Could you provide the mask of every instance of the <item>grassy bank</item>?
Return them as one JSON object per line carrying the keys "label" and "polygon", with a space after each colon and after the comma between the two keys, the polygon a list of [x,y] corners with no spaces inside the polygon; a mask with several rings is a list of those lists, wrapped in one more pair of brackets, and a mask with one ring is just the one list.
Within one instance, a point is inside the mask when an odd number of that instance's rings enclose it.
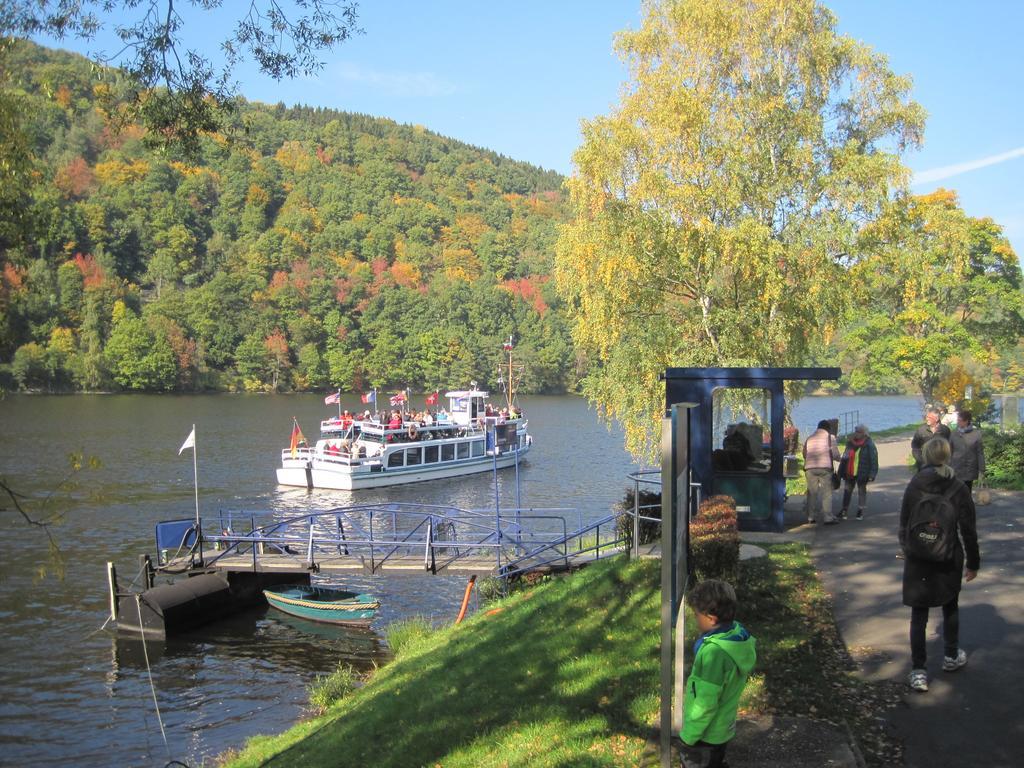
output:
{"label": "grassy bank", "polygon": [[[352,691],[320,716],[299,724],[281,736],[253,738],[243,752],[226,761],[233,768],[264,765],[321,768],[328,766],[637,766],[658,715],[659,562],[620,559],[520,592],[465,622],[410,641],[366,686]],[[871,692],[853,678],[825,596],[802,544],[770,546],[770,557],[744,562],[739,587],[742,620],[759,639],[760,663],[741,704],[748,713],[782,712],[838,721],[864,708]],[[869,755],[891,749],[872,750],[871,722],[856,725],[866,735]]]}

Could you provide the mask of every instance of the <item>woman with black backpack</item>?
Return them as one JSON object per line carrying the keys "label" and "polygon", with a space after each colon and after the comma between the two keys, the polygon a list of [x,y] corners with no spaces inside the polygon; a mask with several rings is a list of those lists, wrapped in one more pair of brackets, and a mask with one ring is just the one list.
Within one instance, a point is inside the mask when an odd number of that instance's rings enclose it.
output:
{"label": "woman with black backpack", "polygon": [[899,541],[904,553],[903,603],[912,608],[910,630],[912,666],[908,681],[912,690],[923,692],[928,690],[927,660],[925,634],[930,607],[942,606],[944,656],[942,668],[946,672],[955,672],[967,664],[967,655],[958,645],[959,627],[958,599],[963,581],[973,581],[980,566],[974,504],[970,490],[958,479],[949,464],[951,446],[945,438],[932,438],[922,448],[923,467],[911,480],[904,493],[900,514]]}

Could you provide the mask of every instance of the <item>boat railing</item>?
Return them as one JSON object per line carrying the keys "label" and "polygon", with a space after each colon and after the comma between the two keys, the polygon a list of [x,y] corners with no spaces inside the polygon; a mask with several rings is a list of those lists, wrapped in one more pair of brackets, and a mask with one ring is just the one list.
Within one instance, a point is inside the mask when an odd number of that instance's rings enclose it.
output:
{"label": "boat railing", "polygon": [[282,449],[282,462],[294,460],[307,460],[311,459],[315,452],[314,449],[307,446],[296,447],[294,451],[289,448]]}

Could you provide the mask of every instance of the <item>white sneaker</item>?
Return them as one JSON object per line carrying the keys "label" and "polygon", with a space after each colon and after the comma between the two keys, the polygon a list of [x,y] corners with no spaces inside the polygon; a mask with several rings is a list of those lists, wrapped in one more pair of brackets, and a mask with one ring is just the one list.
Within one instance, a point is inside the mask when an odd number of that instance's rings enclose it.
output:
{"label": "white sneaker", "polygon": [[944,672],[953,672],[957,671],[966,665],[967,661],[967,653],[962,649],[958,649],[956,657],[944,656],[942,668]]}
{"label": "white sneaker", "polygon": [[912,690],[920,692],[928,692],[928,679],[926,670],[922,669],[913,669],[909,675],[909,685]]}

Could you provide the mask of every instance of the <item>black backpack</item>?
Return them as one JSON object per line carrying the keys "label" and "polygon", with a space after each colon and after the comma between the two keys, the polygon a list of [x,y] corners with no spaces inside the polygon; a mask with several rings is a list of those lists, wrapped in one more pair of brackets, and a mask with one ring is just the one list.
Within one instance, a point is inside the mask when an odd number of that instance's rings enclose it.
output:
{"label": "black backpack", "polygon": [[951,499],[962,484],[953,480],[943,493],[922,492],[910,512],[906,526],[904,547],[907,554],[918,559],[937,562],[946,562],[953,558],[957,536],[957,510]]}

